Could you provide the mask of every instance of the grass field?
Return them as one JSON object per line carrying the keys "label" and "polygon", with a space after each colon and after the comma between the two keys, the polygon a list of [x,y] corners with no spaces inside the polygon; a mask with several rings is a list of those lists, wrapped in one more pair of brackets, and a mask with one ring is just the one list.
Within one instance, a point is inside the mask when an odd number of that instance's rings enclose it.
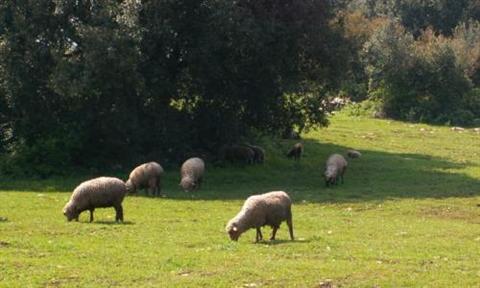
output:
{"label": "grass field", "polygon": [[[293,141],[265,144],[268,154],[266,163],[261,166],[218,168],[209,167],[203,188],[192,196],[178,190],[178,169],[167,171],[164,188],[167,198],[127,197],[124,202],[125,224],[115,224],[113,209],[97,209],[95,223],[88,223],[88,211],[81,215],[80,222],[67,222],[61,211],[74,187],[88,176],[67,179],[25,180],[1,179],[0,187],[0,287],[7,287],[480,287],[480,187],[480,135],[471,131],[453,132],[449,128],[391,121],[355,118],[339,115],[332,119],[330,127],[304,135],[305,156],[299,164],[289,161],[281,154]],[[294,200],[293,217],[296,240],[290,242],[285,223],[280,229],[274,242],[254,243],[255,231],[251,229],[236,242],[230,242],[224,230],[225,223],[237,213],[247,196],[272,190],[286,190]],[[321,176],[327,154],[344,151],[348,148],[361,150],[364,157],[350,161],[344,184],[326,189]],[[270,235],[270,228],[265,227],[264,236]]]}

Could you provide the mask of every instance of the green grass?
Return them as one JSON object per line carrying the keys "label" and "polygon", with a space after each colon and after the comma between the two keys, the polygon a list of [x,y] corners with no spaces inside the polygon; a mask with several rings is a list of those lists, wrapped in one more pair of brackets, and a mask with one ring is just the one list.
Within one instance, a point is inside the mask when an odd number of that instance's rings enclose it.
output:
{"label": "green grass", "polygon": [[[81,214],[80,222],[67,222],[61,212],[73,188],[88,177],[43,180],[39,181],[6,179],[0,180],[0,287],[320,287],[321,282],[327,287],[478,287],[480,280],[480,184],[480,135],[470,131],[459,133],[443,127],[339,116],[333,117],[331,126],[305,135],[305,156],[299,164],[286,160],[282,154],[294,141],[267,143],[267,163],[262,166],[217,168],[209,167],[203,188],[191,197],[178,189],[178,172],[171,170],[166,174],[164,188],[167,198],[129,197],[124,200],[125,224],[114,224],[114,209],[97,209],[95,223],[88,223],[88,213]],[[288,229],[283,224],[274,242],[253,243],[255,236],[254,230],[244,233],[238,243],[229,241],[224,229],[226,222],[237,213],[247,195],[285,189],[294,199],[293,213],[296,242],[288,241]],[[321,175],[326,157],[332,152],[343,152],[348,148],[356,148],[364,154],[362,158],[349,161],[345,184],[326,189]],[[270,228],[264,228],[265,236],[270,234]]]}

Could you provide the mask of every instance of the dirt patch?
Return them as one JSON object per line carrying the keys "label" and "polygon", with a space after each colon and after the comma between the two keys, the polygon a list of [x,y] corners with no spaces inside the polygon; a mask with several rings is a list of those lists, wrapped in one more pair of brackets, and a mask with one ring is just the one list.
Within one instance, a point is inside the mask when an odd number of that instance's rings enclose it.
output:
{"label": "dirt patch", "polygon": [[317,288],[336,288],[340,286],[335,285],[332,280],[328,279],[327,279],[323,281],[322,281],[318,284]]}
{"label": "dirt patch", "polygon": [[436,207],[430,207],[422,208],[419,212],[420,215],[425,217],[441,219],[449,220],[453,220],[466,221],[464,222],[479,224],[480,222],[480,214],[478,210],[475,214],[475,211],[463,210],[456,207],[450,206],[440,206]]}
{"label": "dirt patch", "polygon": [[10,243],[6,241],[1,241],[0,239],[0,248],[3,247],[7,247],[11,245]]}
{"label": "dirt patch", "polygon": [[62,278],[57,279],[53,278],[48,281],[44,286],[47,287],[57,287],[68,286],[67,284],[72,282],[76,282],[79,277],[77,276],[72,276],[68,277]]}

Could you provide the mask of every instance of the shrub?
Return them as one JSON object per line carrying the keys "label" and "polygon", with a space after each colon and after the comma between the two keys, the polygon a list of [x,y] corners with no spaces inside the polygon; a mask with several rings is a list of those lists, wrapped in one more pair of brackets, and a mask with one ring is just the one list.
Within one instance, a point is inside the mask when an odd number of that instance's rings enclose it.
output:
{"label": "shrub", "polygon": [[435,35],[432,30],[426,30],[415,42],[412,36],[397,24],[393,22],[374,33],[371,38],[365,45],[365,58],[368,64],[366,69],[369,76],[369,97],[382,99],[383,108],[388,117],[412,121],[440,123],[469,123],[475,119],[476,111],[472,105],[467,103],[472,99],[469,93],[472,88],[471,81],[459,61],[457,48],[451,38]]}

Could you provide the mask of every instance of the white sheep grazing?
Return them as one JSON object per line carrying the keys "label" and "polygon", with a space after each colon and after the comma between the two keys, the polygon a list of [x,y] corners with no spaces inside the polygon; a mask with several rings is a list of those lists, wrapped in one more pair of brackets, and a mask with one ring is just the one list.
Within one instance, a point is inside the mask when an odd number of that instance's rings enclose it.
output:
{"label": "white sheep grazing", "polygon": [[153,196],[161,194],[161,178],[164,171],[160,164],[156,162],[149,162],[138,166],[132,170],[126,183],[127,188],[128,192],[133,194],[137,192],[137,190],[145,188],[147,192],[147,195],[152,194]]}
{"label": "white sheep grazing", "polygon": [[324,171],[325,182],[327,187],[330,185],[337,184],[338,179],[341,179],[342,183],[344,182],[344,174],[347,168],[348,163],[347,162],[343,156],[339,154],[332,154],[328,159],[326,162],[325,173]]}
{"label": "white sheep grazing", "polygon": [[116,214],[116,221],[123,221],[123,211],[122,202],[127,192],[125,183],[121,179],[110,177],[101,177],[86,181],[75,188],[68,203],[64,207],[63,212],[69,222],[73,219],[78,220],[80,213],[86,210],[90,210],[90,222],[93,222],[93,213],[95,208],[114,207]]}
{"label": "white sheep grazing", "polygon": [[181,167],[180,172],[181,176],[181,180],[179,185],[183,188],[184,191],[188,192],[199,189],[203,179],[203,175],[205,171],[205,165],[203,160],[195,157],[196,158],[191,158],[185,161]]}
{"label": "white sheep grazing", "polygon": [[280,226],[281,222],[286,221],[288,226],[291,240],[294,240],[291,208],[292,202],[288,194],[282,191],[275,191],[267,193],[248,197],[239,213],[232,219],[228,223],[226,227],[226,231],[229,235],[231,240],[237,241],[241,234],[251,228],[256,228],[256,242],[262,240],[263,236],[261,232],[261,227],[267,225],[272,227],[272,235],[270,240],[275,240],[275,236],[277,231]]}
{"label": "white sheep grazing", "polygon": [[461,132],[465,131],[465,128],[461,127],[452,127],[451,130],[453,131],[457,131]]}
{"label": "white sheep grazing", "polygon": [[360,152],[352,149],[351,150],[347,150],[347,156],[353,159],[355,158],[359,158],[363,155]]}

